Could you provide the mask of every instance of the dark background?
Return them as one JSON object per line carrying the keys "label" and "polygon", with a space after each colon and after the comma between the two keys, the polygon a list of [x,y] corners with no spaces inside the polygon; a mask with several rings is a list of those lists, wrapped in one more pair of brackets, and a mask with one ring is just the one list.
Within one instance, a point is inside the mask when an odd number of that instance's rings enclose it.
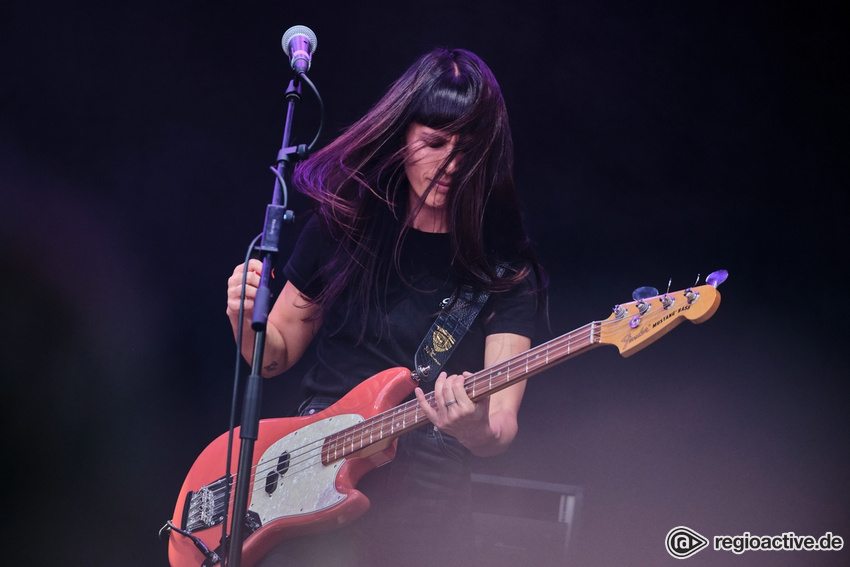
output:
{"label": "dark background", "polygon": [[[0,7],[0,300],[2,304],[2,411],[5,488],[2,532],[4,565],[165,566],[167,553],[156,532],[170,518],[181,483],[199,450],[227,427],[235,355],[225,311],[225,281],[261,227],[273,180],[268,170],[280,146],[285,112],[283,93],[292,74],[278,42],[290,25],[308,24],[320,39],[310,75],[328,106],[324,142],[364,112],[418,55],[437,45],[468,47],[486,60],[502,84],[516,143],[516,172],[533,237],[551,272],[551,321],[557,334],[601,318],[639,286],[680,289],[717,268],[731,271],[717,315],[701,326],[684,325],[652,347],[625,360],[610,348],[596,350],[532,379],[522,408],[520,435],[507,455],[476,464],[480,472],[582,487],[583,500],[570,551],[573,566],[676,565],[663,547],[667,530],[683,524],[705,535],[839,534],[850,545],[850,453],[847,440],[846,332],[848,67],[847,24],[836,3],[740,2],[732,6],[701,2],[328,2],[33,2]],[[699,552],[688,565],[848,565],[848,549],[837,552]],[[294,405],[295,378],[267,382],[264,414],[283,415]],[[307,142],[315,128],[315,102],[304,96],[295,129]],[[301,215],[307,206],[296,197],[290,205]]]}

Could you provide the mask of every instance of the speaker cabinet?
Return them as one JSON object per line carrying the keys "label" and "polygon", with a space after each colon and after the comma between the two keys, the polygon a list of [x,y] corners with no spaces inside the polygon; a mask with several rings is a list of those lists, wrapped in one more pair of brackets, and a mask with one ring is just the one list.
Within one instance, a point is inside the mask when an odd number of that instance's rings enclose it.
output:
{"label": "speaker cabinet", "polygon": [[554,567],[567,565],[567,554],[570,540],[581,505],[582,492],[580,487],[575,486],[480,474],[472,474],[472,495],[473,517],[477,550],[483,565],[494,567],[539,566]]}

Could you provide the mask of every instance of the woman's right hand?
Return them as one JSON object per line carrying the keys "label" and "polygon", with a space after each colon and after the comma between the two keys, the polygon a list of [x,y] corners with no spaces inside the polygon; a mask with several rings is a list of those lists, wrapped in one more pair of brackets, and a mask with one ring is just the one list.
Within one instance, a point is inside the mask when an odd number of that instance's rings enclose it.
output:
{"label": "woman's right hand", "polygon": [[[273,376],[289,368],[299,360],[321,325],[318,306],[312,304],[291,282],[287,282],[270,310],[266,328],[266,338],[262,372],[263,376]],[[242,355],[250,365],[253,357],[253,331],[250,324],[263,266],[260,260],[253,259],[248,262],[245,291]],[[237,265],[228,280],[227,299],[227,312],[235,337],[238,331],[243,275],[245,271],[245,264]]]}
{"label": "woman's right hand", "polygon": [[[271,376],[283,372],[299,360],[321,325],[321,318],[318,314],[319,307],[311,303],[290,281],[283,286],[280,297],[275,300],[268,317],[262,371],[263,376]],[[253,316],[253,310],[262,271],[262,261],[254,259],[248,262],[245,291],[242,355],[250,365],[253,357],[253,331],[250,323]],[[245,264],[237,265],[228,280],[227,299],[227,312],[235,337],[238,331],[243,275],[245,271]]]}
{"label": "woman's right hand", "polygon": [[[241,300],[243,275],[245,270],[245,264],[241,264],[235,267],[232,275],[228,278],[227,299],[227,314],[233,320],[238,318]],[[256,259],[253,259],[248,262],[248,271],[245,289],[245,301],[244,306],[246,318],[250,318],[253,311],[254,301],[260,281],[260,274],[262,270],[262,262]]]}

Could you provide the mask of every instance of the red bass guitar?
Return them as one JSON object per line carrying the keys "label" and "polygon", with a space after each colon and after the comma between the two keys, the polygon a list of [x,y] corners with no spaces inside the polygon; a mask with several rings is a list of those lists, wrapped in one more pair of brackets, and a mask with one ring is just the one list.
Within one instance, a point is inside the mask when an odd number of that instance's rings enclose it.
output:
{"label": "red bass guitar", "polygon": [[[355,519],[367,510],[370,501],[354,487],[366,472],[394,458],[396,437],[428,422],[415,399],[402,404],[416,386],[409,370],[395,367],[367,379],[334,405],[311,416],[261,420],[254,452],[251,486],[241,564],[252,567],[275,545],[286,538],[332,529]],[[607,319],[591,323],[466,378],[465,389],[474,402],[578,354],[604,344],[615,345],[625,357],[652,343],[686,319],[699,324],[712,316],[720,304],[720,295],[716,288],[726,275],[709,277],[710,284],[637,300],[617,307]],[[210,444],[196,459],[179,493],[172,520],[166,526],[169,531],[169,559],[172,567],[197,567],[218,565],[226,553],[220,545],[225,519],[230,517],[235,477],[224,475],[228,437],[225,433]],[[236,471],[239,440],[236,434],[231,469]],[[433,392],[427,397],[434,404]]]}

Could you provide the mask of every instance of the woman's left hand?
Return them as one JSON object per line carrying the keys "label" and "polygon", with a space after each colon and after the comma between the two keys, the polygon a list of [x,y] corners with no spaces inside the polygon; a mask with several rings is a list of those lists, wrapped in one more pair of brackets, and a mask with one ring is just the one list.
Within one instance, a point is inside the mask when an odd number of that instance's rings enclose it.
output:
{"label": "woman's left hand", "polygon": [[422,410],[437,429],[456,438],[470,450],[493,442],[495,435],[490,426],[489,419],[489,396],[475,402],[471,400],[464,387],[465,380],[471,373],[449,376],[443,371],[436,380],[434,392],[434,407],[429,403],[421,388],[416,388],[415,394]]}

